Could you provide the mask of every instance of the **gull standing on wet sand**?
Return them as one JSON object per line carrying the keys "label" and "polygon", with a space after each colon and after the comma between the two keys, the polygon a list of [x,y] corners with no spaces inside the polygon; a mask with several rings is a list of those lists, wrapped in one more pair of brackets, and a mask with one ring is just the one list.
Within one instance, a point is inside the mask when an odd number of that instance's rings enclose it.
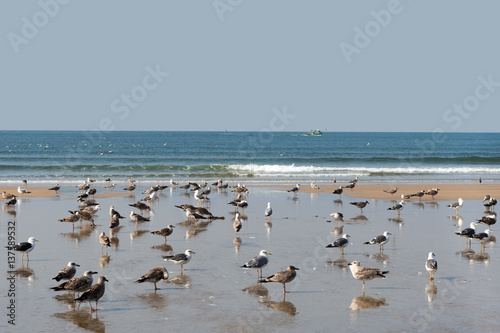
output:
{"label": "gull standing on wet sand", "polygon": [[363,214],[363,208],[366,207],[367,203],[368,205],[369,203],[368,201],[365,201],[361,202],[351,202],[349,203],[355,206],[361,210],[361,214]]}
{"label": "gull standing on wet sand", "polygon": [[269,253],[265,250],[261,250],[258,256],[257,256],[253,258],[243,265],[240,267],[247,269],[251,268],[257,270],[258,278],[262,278],[262,269],[268,264],[269,260],[269,259],[268,255],[272,255],[273,254],[269,252]]}
{"label": "gull standing on wet sand", "polygon": [[429,252],[428,257],[425,264],[426,270],[429,272],[430,276],[429,278],[432,282],[434,279],[434,273],[437,271],[438,267],[437,261],[435,259],[435,255],[433,252]]}
{"label": "gull standing on wet sand", "polygon": [[341,196],[341,195],[343,192],[343,187],[341,186],[337,189],[333,190],[332,194],[336,194],[340,196]]}
{"label": "gull standing on wet sand", "polygon": [[287,190],[287,192],[291,192],[296,193],[300,190],[300,184],[296,184],[296,186],[291,189]]}
{"label": "gull standing on wet sand", "polygon": [[344,222],[344,217],[342,213],[338,212],[333,212],[335,213],[331,213],[330,216],[331,216],[335,219],[333,220]]}
{"label": "gull standing on wet sand", "polygon": [[61,280],[69,280],[75,276],[76,272],[76,266],[81,266],[73,262],[69,262],[68,265],[60,270],[56,277],[52,278],[52,279],[57,281],[58,282]]}
{"label": "gull standing on wet sand", "polygon": [[273,212],[273,211],[271,207],[271,203],[269,202],[267,203],[267,207],[265,211],[266,222],[269,217],[269,220],[271,216]]}
{"label": "gull standing on wet sand", "polygon": [[385,278],[385,274],[389,274],[389,271],[381,271],[380,269],[372,268],[362,267],[358,261],[354,261],[348,264],[352,274],[355,279],[363,281],[363,285],[362,289],[364,295],[365,281],[371,280],[375,278]]}
{"label": "gull standing on wet sand", "polygon": [[384,231],[383,235],[379,235],[368,241],[363,244],[379,245],[380,246],[380,250],[381,252],[383,251],[383,247],[389,240],[389,236],[392,235],[392,234],[386,231]]}
{"label": "gull standing on wet sand", "polygon": [[447,207],[456,209],[456,215],[458,215],[459,209],[463,206],[464,202],[465,201],[461,198],[459,198],[457,202],[454,203],[447,206]]}
{"label": "gull standing on wet sand", "polygon": [[350,243],[349,238],[350,236],[347,234],[343,234],[343,236],[339,238],[332,243],[327,245],[326,248],[340,248],[340,252],[342,256],[344,252],[344,248]]}
{"label": "gull standing on wet sand", "polygon": [[167,227],[160,230],[151,232],[151,234],[159,235],[164,237],[165,243],[166,245],[167,237],[168,236],[170,236],[173,232],[173,228],[175,228],[176,227],[170,224]]}
{"label": "gull standing on wet sand", "polygon": [[[98,280],[98,283],[90,287],[90,289],[82,294],[80,297],[75,299],[75,301],[79,301],[80,303],[84,301],[88,301],[91,309],[91,311],[97,311],[98,302],[100,298],[104,295],[105,289],[105,281],[109,282],[104,276],[100,276]],[[96,303],[96,308],[94,309],[92,308],[91,301],[95,301]]]}
{"label": "gull standing on wet sand", "polygon": [[106,236],[104,231],[100,233],[99,240],[99,241],[102,246],[101,248],[103,254],[103,248],[106,247],[106,254],[108,251],[107,247],[110,247],[110,241],[109,237]]}
{"label": "gull standing on wet sand", "polygon": [[292,266],[288,266],[286,270],[278,272],[264,279],[259,280],[259,283],[275,282],[284,284],[283,285],[283,294],[287,293],[285,284],[290,282],[294,280],[296,276],[296,270],[300,270],[297,268],[291,265]]}
{"label": "gull standing on wet sand", "polygon": [[27,261],[29,261],[29,252],[31,252],[35,247],[35,242],[36,242],[40,241],[38,240],[34,237],[30,237],[27,242],[23,242],[16,244],[18,245],[10,246],[4,246],[10,250],[13,250],[17,252],[21,252],[22,254],[22,262],[24,259],[24,253],[28,254],[27,255]]}
{"label": "gull standing on wet sand", "polygon": [[240,231],[242,227],[242,222],[241,222],[239,217],[240,215],[241,214],[237,213],[236,212],[235,217],[233,224],[233,227],[235,231],[235,235],[236,234],[240,233]]}
{"label": "gull standing on wet sand", "polygon": [[161,280],[166,280],[169,278],[169,274],[166,268],[162,266],[159,266],[152,269],[142,276],[137,280],[133,283],[140,283],[147,282],[154,283],[155,291],[158,290],[156,283]]}
{"label": "gull standing on wet sand", "polygon": [[170,261],[176,264],[181,265],[181,269],[182,273],[184,270],[182,266],[186,264],[191,260],[192,254],[196,254],[195,252],[190,250],[191,249],[187,249],[184,253],[174,254],[176,255],[162,256],[162,258],[166,261]]}
{"label": "gull standing on wet sand", "polygon": [[401,200],[399,203],[389,208],[386,209],[389,210],[396,210],[398,212],[398,216],[400,216],[401,210],[404,209],[405,202]]}

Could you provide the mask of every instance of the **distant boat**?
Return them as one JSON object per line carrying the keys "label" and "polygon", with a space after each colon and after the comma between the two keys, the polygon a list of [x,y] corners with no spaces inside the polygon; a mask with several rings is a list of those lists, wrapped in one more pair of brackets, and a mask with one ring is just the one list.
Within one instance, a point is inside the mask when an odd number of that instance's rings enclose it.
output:
{"label": "distant boat", "polygon": [[318,130],[312,131],[312,130],[306,134],[309,136],[320,136],[322,135],[322,131],[321,131],[317,129]]}

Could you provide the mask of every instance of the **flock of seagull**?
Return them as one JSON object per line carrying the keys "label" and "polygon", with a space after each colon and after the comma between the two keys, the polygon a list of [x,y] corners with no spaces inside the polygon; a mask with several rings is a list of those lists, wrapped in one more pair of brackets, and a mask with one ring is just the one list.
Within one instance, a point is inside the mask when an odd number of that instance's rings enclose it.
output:
{"label": "flock of seagull", "polygon": [[[61,269],[53,279],[58,282],[62,280],[67,280],[52,289],[56,291],[66,291],[73,292],[74,303],[88,301],[92,312],[96,311],[98,301],[104,295],[106,278],[100,275],[97,284],[93,284],[93,275],[99,273],[89,270],[85,271],[83,275],[75,278],[77,264],[71,260],[67,266]],[[470,228],[466,228],[455,234],[466,238],[469,246],[472,239],[480,241],[482,251],[485,243],[489,238],[491,233],[491,226],[496,223],[496,213],[492,210],[498,201],[488,195],[483,199],[483,205],[487,210],[488,214],[470,224]],[[277,282],[282,284],[284,296],[286,292],[286,284],[294,280],[299,269],[291,264],[284,270],[263,278],[262,269],[268,264],[271,253],[261,249],[259,254],[240,267],[244,269],[256,269],[259,283]],[[92,186],[93,180],[88,180],[77,186],[86,192],[78,197],[79,209],[74,211],[69,211],[71,215],[58,221],[73,223],[80,221],[88,221],[94,227],[93,215],[100,210],[99,204],[91,198],[96,192]],[[212,192],[206,183],[200,185],[190,182],[178,187],[187,191],[190,187],[199,206],[187,204],[175,206],[185,211],[187,219],[193,223],[201,219],[225,219],[215,216],[199,204],[203,201],[209,200],[208,195]],[[385,278],[389,272],[376,268],[362,267],[359,261],[354,261],[348,264],[353,277],[363,282],[363,295],[366,281],[378,278]],[[152,269],[137,279],[135,283],[149,282],[154,284],[155,293],[159,289],[156,284],[162,280],[166,280],[170,277],[167,269],[161,265]],[[142,193],[148,195],[142,200],[129,205],[141,211],[151,211],[151,203],[157,192],[169,187],[156,185]],[[184,270],[184,265],[188,264],[195,253],[190,248],[181,253],[161,257],[165,260],[181,266],[181,275]],[[239,184],[231,187],[233,192],[237,193],[237,198],[229,203],[237,209],[249,207],[244,196],[250,191],[243,185]],[[38,240],[34,237],[30,237],[27,242],[23,242],[6,248],[19,252],[29,260],[29,253],[34,250],[35,244]],[[404,206],[404,199],[412,197],[421,197],[426,194],[433,197],[438,194],[439,189],[424,190],[409,196],[403,194],[400,203],[386,209],[397,211],[399,216]],[[387,231],[363,243],[378,246],[383,253],[383,247],[390,240],[391,233]],[[339,248],[342,256],[345,248],[350,244],[350,237],[347,233],[341,236],[325,248]],[[114,206],[110,206],[109,213],[111,220],[109,226],[110,234],[119,226],[120,220],[125,218],[116,210]],[[438,267],[434,252],[430,252],[424,266],[429,273],[431,282]],[[175,226],[169,224],[167,227],[150,233],[163,237],[166,245],[167,237],[173,233]],[[102,252],[112,245],[110,239],[103,230],[99,236],[99,242],[102,247]],[[149,221],[149,217],[136,213],[132,210],[130,214],[130,218],[135,224]],[[236,212],[233,226],[236,236],[240,233],[242,226],[239,212]],[[1,196],[8,201],[4,205],[15,205],[16,196],[5,192]],[[460,208],[464,205],[464,201],[461,197],[457,202],[447,206],[456,210],[457,216]],[[272,217],[273,212],[270,201],[264,212],[266,221]],[[369,203],[368,201],[350,202],[362,211]],[[219,180],[211,185],[219,189],[229,188],[228,184]],[[335,212],[330,215],[337,221],[343,221],[343,213]],[[487,230],[477,233],[475,227],[479,224],[484,224],[488,226]],[[131,185],[123,190],[133,191],[136,187],[133,180],[129,178]],[[297,193],[301,189],[298,184],[286,192]],[[342,186],[331,193],[340,195],[346,186]],[[383,190],[392,195],[396,193],[398,188]],[[23,195],[31,192],[19,187],[18,193]],[[61,186],[57,185],[49,189],[58,192]],[[179,184],[171,180],[170,183],[173,188]],[[310,186],[314,189],[320,188],[312,182]],[[91,301],[96,301],[96,309],[92,307]],[[355,186],[357,177],[349,183]],[[77,297],[74,293],[84,293]],[[108,178],[105,183],[111,184]]]}

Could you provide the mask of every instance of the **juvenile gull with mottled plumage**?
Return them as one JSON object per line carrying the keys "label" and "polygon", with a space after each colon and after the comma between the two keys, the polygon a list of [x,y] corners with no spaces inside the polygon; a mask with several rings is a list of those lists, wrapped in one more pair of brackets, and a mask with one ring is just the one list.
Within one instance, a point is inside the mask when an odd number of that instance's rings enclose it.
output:
{"label": "juvenile gull with mottled plumage", "polygon": [[155,291],[160,289],[156,287],[156,283],[161,280],[166,280],[169,278],[169,274],[166,268],[162,266],[159,266],[152,269],[135,281],[135,283],[140,283],[147,282],[154,283],[155,289]]}
{"label": "juvenile gull with mottled plumage", "polygon": [[382,271],[379,269],[374,268],[362,267],[358,261],[354,261],[348,264],[352,274],[355,279],[363,281],[363,287],[362,289],[364,293],[365,281],[371,280],[375,278],[385,278],[385,274],[389,274],[389,271]]}
{"label": "juvenile gull with mottled plumage", "polygon": [[284,284],[283,285],[283,294],[287,293],[285,284],[290,282],[294,280],[296,276],[296,270],[300,270],[297,268],[291,265],[292,266],[288,266],[286,270],[278,272],[264,279],[259,280],[259,283],[275,282]]}

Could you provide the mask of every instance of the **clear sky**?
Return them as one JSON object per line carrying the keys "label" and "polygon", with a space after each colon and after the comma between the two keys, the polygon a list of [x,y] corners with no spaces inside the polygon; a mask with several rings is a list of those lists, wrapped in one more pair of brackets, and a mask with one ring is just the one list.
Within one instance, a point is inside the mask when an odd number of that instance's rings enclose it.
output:
{"label": "clear sky", "polygon": [[0,129],[54,130],[265,130],[306,131],[317,128],[330,131],[461,131],[497,132],[500,125],[500,2],[495,0],[475,1],[374,0],[366,1],[296,0],[112,1],[27,0],[0,2],[1,60]]}

